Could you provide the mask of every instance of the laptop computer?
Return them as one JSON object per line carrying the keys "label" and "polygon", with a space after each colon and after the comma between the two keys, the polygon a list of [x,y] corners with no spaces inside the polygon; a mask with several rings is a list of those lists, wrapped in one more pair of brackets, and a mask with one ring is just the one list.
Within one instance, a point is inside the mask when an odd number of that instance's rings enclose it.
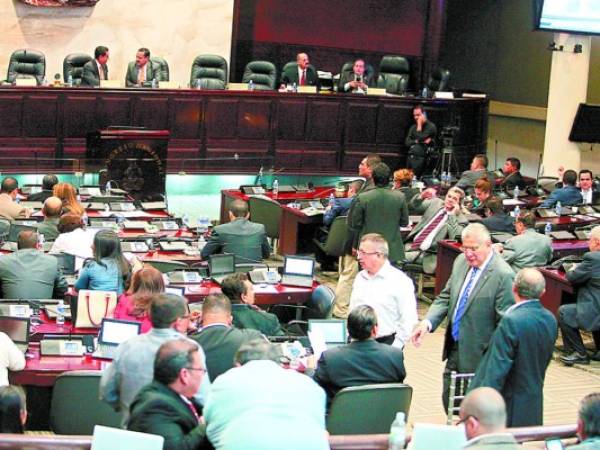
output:
{"label": "laptop computer", "polygon": [[4,332],[24,354],[27,350],[29,342],[30,318],[18,317],[0,316],[0,331]]}
{"label": "laptop computer", "polygon": [[197,284],[203,282],[203,277],[196,271],[190,271],[176,270],[178,271],[173,271],[167,274],[168,279],[170,284]]}
{"label": "laptop computer", "polygon": [[96,351],[92,355],[93,357],[113,360],[116,354],[116,350],[119,345],[132,337],[140,334],[141,322],[126,321],[114,319],[104,318],[102,322]]}
{"label": "laptop computer", "polygon": [[33,313],[32,309],[27,302],[19,302],[15,301],[14,303],[8,303],[0,302],[0,316],[21,317],[25,318],[30,317]]}
{"label": "laptop computer", "polygon": [[308,329],[309,335],[316,333],[321,334],[324,338],[327,348],[331,348],[337,346],[347,344],[347,334],[346,321],[338,319],[308,319]]}
{"label": "laptop computer", "polygon": [[213,281],[219,284],[228,276],[235,273],[235,254],[217,254],[215,255],[210,255],[208,263],[209,273]]}
{"label": "laptop computer", "polygon": [[64,253],[52,254],[56,258],[58,262],[58,266],[62,271],[68,284],[71,286],[74,285],[77,278],[76,273],[78,270],[77,264],[79,259],[80,268],[83,263],[84,258],[79,258],[74,255]]}
{"label": "laptop computer", "polygon": [[291,286],[308,287],[312,287],[315,267],[315,259],[310,257],[290,256],[285,256],[281,284]]}

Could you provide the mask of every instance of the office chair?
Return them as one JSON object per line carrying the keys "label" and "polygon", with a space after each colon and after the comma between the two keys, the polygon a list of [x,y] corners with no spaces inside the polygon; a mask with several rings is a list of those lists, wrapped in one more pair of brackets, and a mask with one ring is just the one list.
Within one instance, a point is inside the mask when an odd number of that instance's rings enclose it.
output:
{"label": "office chair", "polygon": [[227,81],[227,63],[225,59],[218,55],[203,54],[197,56],[194,60],[191,68],[190,87],[199,87],[202,89],[206,89],[221,90],[226,89]]}
{"label": "office chair", "polygon": [[91,56],[83,53],[71,53],[66,56],[63,61],[63,80],[66,82],[71,75],[73,82],[73,86],[78,86],[81,84],[83,72],[83,68],[85,64],[93,59]]}
{"label": "office chair", "polygon": [[268,61],[251,61],[246,65],[241,83],[247,83],[252,79],[255,90],[275,90],[276,88],[277,79],[276,75],[277,73],[275,65]]}

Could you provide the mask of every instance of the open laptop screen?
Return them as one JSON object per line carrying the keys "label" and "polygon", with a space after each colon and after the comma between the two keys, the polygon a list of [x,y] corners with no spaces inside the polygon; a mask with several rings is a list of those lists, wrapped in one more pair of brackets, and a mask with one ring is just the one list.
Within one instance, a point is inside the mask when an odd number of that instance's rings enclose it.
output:
{"label": "open laptop screen", "polygon": [[104,344],[118,345],[130,338],[139,334],[141,325],[139,322],[124,321],[113,319],[104,319],[102,323],[99,341]]}
{"label": "open laptop screen", "polygon": [[216,255],[210,255],[208,264],[209,268],[210,275],[219,274],[235,273],[235,254],[218,254]]}
{"label": "open laptop screen", "polygon": [[324,337],[326,344],[341,344],[346,342],[346,320],[330,319],[310,319],[308,322],[309,331],[313,332],[318,330]]}
{"label": "open laptop screen", "polygon": [[283,270],[284,274],[305,276],[312,277],[314,273],[315,260],[312,258],[289,256],[285,256],[284,266]]}
{"label": "open laptop screen", "polygon": [[10,337],[13,342],[18,343],[24,344],[28,343],[29,331],[29,318],[21,318],[4,316],[0,316],[0,331],[4,332]]}

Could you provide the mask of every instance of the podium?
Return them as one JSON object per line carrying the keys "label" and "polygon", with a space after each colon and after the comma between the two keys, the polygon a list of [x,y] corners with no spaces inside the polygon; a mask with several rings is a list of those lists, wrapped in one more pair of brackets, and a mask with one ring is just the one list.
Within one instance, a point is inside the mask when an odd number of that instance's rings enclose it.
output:
{"label": "podium", "polygon": [[136,200],[151,200],[156,199],[165,194],[166,186],[166,159],[170,134],[168,130],[152,130],[115,127],[103,130],[98,130],[87,135],[86,158],[86,164],[87,170],[99,172],[101,186],[110,180],[112,186],[125,190]]}

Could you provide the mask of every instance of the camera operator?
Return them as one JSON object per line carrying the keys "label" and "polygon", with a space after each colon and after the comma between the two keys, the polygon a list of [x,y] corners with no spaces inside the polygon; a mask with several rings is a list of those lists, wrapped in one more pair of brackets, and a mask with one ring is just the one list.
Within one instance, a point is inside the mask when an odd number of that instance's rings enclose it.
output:
{"label": "camera operator", "polygon": [[407,162],[408,168],[412,169],[417,178],[421,176],[427,165],[427,151],[428,147],[432,147],[437,134],[437,129],[435,124],[427,119],[427,114],[422,105],[418,105],[413,108],[413,115],[415,122],[409,130],[404,144],[409,148]]}

